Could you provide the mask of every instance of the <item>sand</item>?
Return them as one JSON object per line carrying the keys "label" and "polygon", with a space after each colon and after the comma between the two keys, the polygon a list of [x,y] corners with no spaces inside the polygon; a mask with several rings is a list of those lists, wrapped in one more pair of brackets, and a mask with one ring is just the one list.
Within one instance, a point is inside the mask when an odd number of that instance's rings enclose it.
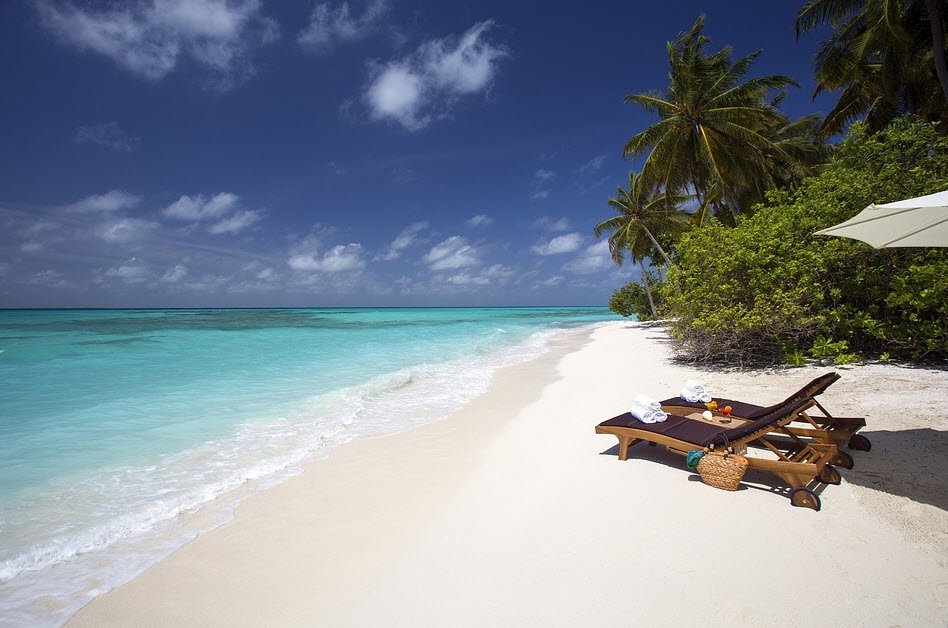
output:
{"label": "sand", "polygon": [[843,483],[821,490],[822,512],[793,507],[775,476],[749,472],[742,490],[731,493],[708,487],[684,466],[683,458],[656,447],[636,446],[627,461],[618,461],[616,438],[594,433],[596,423],[625,411],[638,391],[659,398],[673,395],[687,378],[699,379],[717,395],[774,402],[829,368],[819,366],[746,372],[701,370],[672,362],[663,328],[649,324],[615,323],[558,337],[543,358],[498,371],[489,391],[449,418],[401,434],[352,442],[307,465],[303,474],[243,501],[232,522],[202,535],[130,582],[94,600],[70,621],[69,626],[581,626],[606,625],[664,626],[696,621],[704,625],[768,625],[927,626],[948,624],[948,371],[878,365],[848,367],[822,400],[836,414],[867,417],[871,452],[854,451],[855,469],[842,471]]}

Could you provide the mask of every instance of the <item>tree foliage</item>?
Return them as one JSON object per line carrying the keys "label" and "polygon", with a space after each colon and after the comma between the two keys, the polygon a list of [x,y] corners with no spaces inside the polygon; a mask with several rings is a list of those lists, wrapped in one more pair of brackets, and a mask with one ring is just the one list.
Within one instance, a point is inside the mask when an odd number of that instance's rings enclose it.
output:
{"label": "tree foliage", "polygon": [[818,176],[806,179],[795,192],[774,190],[755,214],[734,229],[717,224],[685,234],[677,246],[678,263],[669,270],[662,293],[667,311],[677,318],[672,331],[685,357],[698,360],[726,359],[738,362],[800,362],[807,356],[844,362],[863,356],[890,355],[895,358],[948,359],[948,249],[875,249],[852,239],[812,235],[818,230],[850,218],[871,202],[889,202],[948,189],[948,142],[931,123],[905,118],[870,136],[864,123],[855,123],[836,156]]}
{"label": "tree foliage", "polygon": [[948,12],[948,0],[810,0],[799,10],[796,23],[798,34],[828,24],[834,28],[831,36],[822,42],[814,60],[817,87],[814,95],[827,91],[838,91],[837,103],[824,120],[821,131],[824,137],[842,132],[849,122],[863,116],[870,131],[879,130],[895,118],[907,114],[916,114],[927,120],[941,123],[941,132],[948,132],[948,76],[944,34]]}
{"label": "tree foliage", "polygon": [[[615,290],[609,302],[609,310],[626,317],[635,316],[637,320],[651,320],[656,317],[653,316],[647,290],[649,284],[654,288],[661,287],[661,280],[649,271],[648,276],[648,283],[630,282]],[[662,304],[660,297],[656,297],[655,308],[661,308]]]}
{"label": "tree foliage", "polygon": [[747,78],[747,73],[761,50],[733,61],[730,46],[713,53],[707,49],[711,41],[703,33],[705,16],[700,16],[690,30],[668,43],[670,84],[665,93],[651,92],[627,95],[624,101],[637,104],[659,116],[660,120],[634,136],[626,144],[623,155],[635,157],[647,155],[641,173],[644,187],[663,189],[670,196],[694,192],[700,204],[699,216],[714,214],[723,220],[733,223],[736,215],[749,212],[754,204],[763,200],[765,191],[786,183],[794,183],[820,156],[819,144],[812,143],[811,123],[793,124],[775,108],[782,99],[780,90],[797,84],[791,77],[776,75]]}

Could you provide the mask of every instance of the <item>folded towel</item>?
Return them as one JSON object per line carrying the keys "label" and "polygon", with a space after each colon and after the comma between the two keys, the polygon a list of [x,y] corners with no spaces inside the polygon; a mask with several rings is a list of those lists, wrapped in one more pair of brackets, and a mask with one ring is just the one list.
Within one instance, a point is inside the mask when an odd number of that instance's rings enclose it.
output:
{"label": "folded towel", "polygon": [[699,395],[707,392],[706,388],[700,383],[695,380],[686,380],[684,386],[686,388]]}
{"label": "folded towel", "polygon": [[646,409],[654,411],[661,411],[661,404],[657,401],[643,394],[639,394],[634,399],[634,404]]}
{"label": "folded towel", "polygon": [[694,403],[700,401],[700,395],[699,395],[686,387],[679,390],[679,397],[685,401]]}
{"label": "folded towel", "polygon": [[685,401],[693,403],[700,402],[708,403],[712,399],[710,395],[705,392],[698,393],[686,387],[681,389],[679,392],[679,397]]}
{"label": "folded towel", "polygon": [[634,404],[630,412],[634,418],[644,423],[651,423],[662,422],[667,419],[667,414],[660,410],[657,411],[648,409]]}

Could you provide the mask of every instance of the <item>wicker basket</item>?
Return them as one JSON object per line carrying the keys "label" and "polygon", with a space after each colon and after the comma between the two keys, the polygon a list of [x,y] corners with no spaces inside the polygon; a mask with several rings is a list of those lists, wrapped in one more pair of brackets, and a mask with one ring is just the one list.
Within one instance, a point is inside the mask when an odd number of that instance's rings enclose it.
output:
{"label": "wicker basket", "polygon": [[720,489],[732,491],[737,490],[748,466],[748,461],[744,457],[712,450],[707,452],[698,462],[697,469],[704,483]]}

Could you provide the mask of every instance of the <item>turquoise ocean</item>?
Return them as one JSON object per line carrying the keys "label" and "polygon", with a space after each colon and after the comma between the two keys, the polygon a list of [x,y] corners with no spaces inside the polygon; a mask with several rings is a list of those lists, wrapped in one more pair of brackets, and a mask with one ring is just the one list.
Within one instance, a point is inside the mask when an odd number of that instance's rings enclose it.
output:
{"label": "turquoise ocean", "polygon": [[299,472],[302,463],[350,439],[399,431],[442,418],[485,391],[495,370],[542,355],[549,338],[561,331],[619,319],[604,308],[499,308],[387,309],[105,310],[0,311],[0,625],[58,626],[94,597],[126,581],[203,531],[227,522],[242,494],[267,487]]}

